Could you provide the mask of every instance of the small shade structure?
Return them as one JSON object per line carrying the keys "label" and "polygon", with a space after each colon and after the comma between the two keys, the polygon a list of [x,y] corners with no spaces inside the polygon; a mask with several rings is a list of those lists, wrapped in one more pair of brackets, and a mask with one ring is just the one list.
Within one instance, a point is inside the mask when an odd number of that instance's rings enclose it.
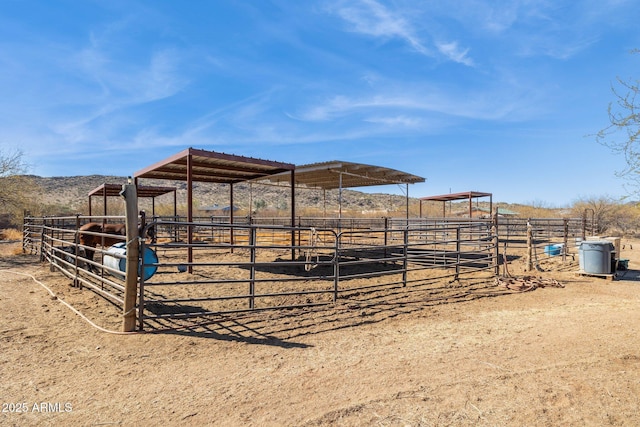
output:
{"label": "small shade structure", "polygon": [[[409,211],[408,207],[409,201],[408,184],[424,182],[425,178],[397,170],[385,167],[335,160],[331,161],[295,166],[295,183],[310,188],[322,189],[323,191],[335,189],[339,189],[339,217],[342,213],[342,188],[348,188],[394,184],[406,184],[407,216]],[[282,183],[287,181],[287,175],[280,174],[266,178],[273,183]]]}
{"label": "small shade structure", "polygon": [[469,192],[464,192],[448,194],[436,196],[431,196],[420,198],[420,217],[424,216],[423,215],[423,202],[428,201],[438,201],[443,202],[443,217],[446,217],[446,201],[451,201],[464,200],[469,199],[469,218],[473,217],[472,216],[472,204],[473,200],[482,197],[489,197],[489,212],[492,212],[492,193],[481,192],[473,191],[467,191]]}
{"label": "small shade structure", "polygon": [[[198,210],[201,211],[209,213],[213,212],[226,213],[228,214],[231,208],[231,206],[227,205],[226,206],[222,206],[215,204],[214,205],[199,207]],[[239,207],[234,205],[233,208],[233,212],[240,210],[240,208]]]}
{"label": "small shade structure", "polygon": [[500,207],[496,208],[495,212],[491,212],[489,209],[481,207],[476,207],[474,211],[490,215],[494,213],[501,217],[514,217],[519,215],[519,213],[515,211]]}
{"label": "small shade structure", "polygon": [[[288,175],[291,183],[293,184],[295,165],[291,164],[191,148],[191,147],[184,150],[135,173],[134,177],[137,183],[139,178],[186,181],[187,185],[187,222],[193,222],[193,182],[201,182],[230,184],[230,197],[229,206],[233,206],[233,184],[258,179],[281,173]],[[291,226],[295,224],[295,193],[292,184],[291,199]],[[192,249],[189,245],[188,256],[188,262],[192,262]],[[188,243],[192,244],[192,230],[189,226]],[[230,215],[230,222],[233,223],[233,215]],[[292,230],[292,245],[295,234]],[[233,243],[233,234],[231,238]]]}
{"label": "small shade structure", "polygon": [[[108,197],[119,197],[122,190],[122,184],[105,183],[88,193],[89,198],[88,202],[89,206],[89,216],[92,216],[92,199],[95,197],[101,197],[103,201],[103,210],[105,217],[107,214],[107,203]],[[155,215],[155,198],[173,192],[174,216],[176,215],[176,187],[144,186],[137,186],[137,194],[138,198],[152,198],[152,215]]]}

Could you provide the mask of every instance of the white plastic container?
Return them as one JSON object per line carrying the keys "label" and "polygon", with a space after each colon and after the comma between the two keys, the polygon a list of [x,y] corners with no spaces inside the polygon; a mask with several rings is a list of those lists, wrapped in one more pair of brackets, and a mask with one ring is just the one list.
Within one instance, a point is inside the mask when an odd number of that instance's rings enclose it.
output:
{"label": "white plastic container", "polygon": [[[112,272],[111,274],[122,279],[126,270],[126,247],[125,242],[121,242],[109,247],[106,252],[103,259],[103,264],[111,269],[120,271],[124,274],[120,275]],[[144,260],[144,264],[157,263],[158,259],[155,251],[145,246],[143,252]],[[157,266],[153,265],[146,265],[144,269],[144,280],[147,280],[153,276],[157,270]],[[141,265],[138,266],[138,275],[141,276]]]}

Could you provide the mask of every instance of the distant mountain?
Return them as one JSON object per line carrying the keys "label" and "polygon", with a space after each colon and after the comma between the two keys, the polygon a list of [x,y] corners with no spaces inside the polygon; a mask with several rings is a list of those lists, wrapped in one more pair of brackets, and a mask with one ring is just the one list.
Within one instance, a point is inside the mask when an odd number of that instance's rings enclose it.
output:
{"label": "distant mountain", "polygon": [[[125,184],[128,178],[117,176],[89,175],[85,176],[53,177],[28,176],[33,184],[33,205],[24,208],[34,215],[53,215],[88,214],[89,193],[104,184]],[[250,208],[256,215],[268,217],[289,215],[291,197],[289,187],[260,184],[239,183],[234,186],[234,206],[239,208],[235,215],[243,216],[249,214]],[[402,195],[378,193],[372,194],[348,189],[342,191],[342,217],[404,217],[406,210],[406,198]],[[297,216],[316,216],[337,217],[340,207],[338,190],[321,190],[298,187],[295,194]],[[193,190],[194,214],[203,216],[218,215],[214,212],[199,211],[198,207],[209,207],[215,205],[225,207],[230,205],[230,191],[228,185],[196,182]],[[494,213],[497,208],[515,212],[521,217],[538,218],[558,218],[572,215],[569,210],[537,207],[517,204],[510,204],[494,201],[492,207]],[[187,195],[185,181],[141,180],[140,185],[149,186],[175,187],[178,213],[185,216]],[[174,198],[172,192],[155,199],[153,207],[157,215],[173,215]],[[446,203],[446,216],[468,216],[469,200],[458,202]],[[423,204],[422,216],[439,217],[443,211],[442,202],[429,202]],[[108,201],[109,215],[124,215],[122,199],[112,196]],[[420,216],[419,198],[410,197],[409,202],[410,217]],[[93,215],[99,215],[103,212],[102,197],[94,197],[92,201]],[[473,201],[474,210],[488,211],[489,203],[481,198]],[[152,199],[140,197],[139,208],[152,213]]]}
{"label": "distant mountain", "polygon": [[[40,206],[47,206],[46,214],[88,213],[88,193],[104,184],[123,184],[127,182],[127,177],[96,175],[86,176],[50,177],[29,176],[34,184],[35,197]],[[234,205],[239,207],[242,215],[248,213],[251,206],[260,213],[275,213],[289,210],[291,190],[287,187],[259,184],[240,183],[233,186]],[[384,216],[389,213],[406,211],[406,198],[401,195],[393,195],[378,193],[372,194],[351,190],[342,190],[342,208],[344,214]],[[297,188],[295,195],[297,214],[304,215],[306,211],[327,212],[327,216],[333,216],[339,209],[339,190],[322,191],[317,189]],[[193,190],[194,207],[214,205],[228,206],[230,197],[230,185],[195,182]],[[187,198],[186,181],[144,180],[139,183],[145,185],[176,187],[177,206],[185,207]],[[173,206],[173,193],[155,198],[156,208]],[[415,198],[410,198],[411,208],[417,212],[419,201]],[[93,197],[92,206],[101,205],[101,197]],[[139,200],[142,209],[151,204],[150,200]],[[108,201],[108,206],[117,206],[116,202]]]}

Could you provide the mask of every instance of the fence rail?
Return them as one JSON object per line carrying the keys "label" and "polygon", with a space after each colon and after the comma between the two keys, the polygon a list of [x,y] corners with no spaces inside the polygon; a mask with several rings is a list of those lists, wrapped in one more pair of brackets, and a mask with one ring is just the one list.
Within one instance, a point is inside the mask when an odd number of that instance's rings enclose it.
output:
{"label": "fence rail", "polygon": [[[156,240],[140,240],[141,263],[139,272],[151,269],[155,272],[148,278],[138,273],[138,326],[141,330],[148,322],[171,318],[187,318],[226,313],[314,306],[334,303],[340,299],[353,298],[372,290],[390,287],[407,286],[483,272],[490,278],[498,268],[497,239],[488,223],[479,222],[442,225],[402,224],[391,221],[360,223],[352,220],[349,224],[326,221],[319,227],[310,222],[303,226],[292,227],[280,225],[214,223],[207,221],[194,222],[155,220],[145,226],[156,230]],[[122,254],[109,253],[109,248],[96,247],[94,261],[87,259],[86,251],[92,249],[79,244],[78,227],[89,221],[123,222],[123,217],[73,217],[25,218],[23,248],[40,254],[42,259],[49,262],[52,270],[57,270],[72,280],[74,285],[89,288],[118,306],[123,306],[124,290],[123,271],[104,261],[108,257],[125,258]],[[195,238],[189,241],[184,234],[191,229]],[[156,256],[148,260],[148,249]]]}
{"label": "fence rail", "polygon": [[[188,222],[178,217],[157,217],[146,224],[146,228],[155,230],[153,241],[140,239],[140,263],[137,281],[137,319],[140,330],[152,322],[250,311],[318,306],[360,297],[378,289],[418,285],[486,272],[489,278],[498,273],[499,247],[525,247],[532,242],[526,236],[530,230],[534,245],[584,238],[587,226],[583,219],[500,219],[496,222],[486,219],[419,218],[403,219],[384,218],[362,219],[298,218],[294,227],[287,225],[285,219],[222,221],[210,217]],[[23,228],[23,251],[39,254],[43,261],[72,280],[74,285],[88,288],[120,307],[124,305],[125,283],[124,272],[119,266],[125,255],[100,246],[96,248],[80,245],[78,228],[88,222],[124,222],[124,217],[75,215],[66,217],[25,218]],[[95,258],[87,257],[87,251],[95,251]],[[97,237],[108,237],[100,233],[91,233]],[[140,274],[152,269],[153,275]]]}

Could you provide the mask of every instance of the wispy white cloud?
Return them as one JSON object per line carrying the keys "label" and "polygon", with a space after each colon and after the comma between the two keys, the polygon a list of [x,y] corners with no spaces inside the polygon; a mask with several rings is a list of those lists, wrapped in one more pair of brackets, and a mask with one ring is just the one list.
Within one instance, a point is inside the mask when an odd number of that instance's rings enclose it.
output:
{"label": "wispy white cloud", "polygon": [[432,59],[442,59],[472,67],[482,63],[481,52],[486,51],[486,44],[494,45],[489,50],[502,49],[501,56],[517,55],[524,56],[544,56],[564,60],[584,51],[597,42],[604,31],[617,25],[634,25],[633,21],[625,11],[632,7],[632,0],[616,0],[606,1],[588,0],[577,2],[567,0],[555,1],[507,0],[468,2],[464,0],[453,0],[445,2],[417,2],[409,0],[398,0],[391,2],[383,0],[357,0],[353,1],[335,0],[330,11],[348,24],[347,30],[356,33],[379,39],[383,42],[401,40],[414,51]]}
{"label": "wispy white cloud", "polygon": [[[278,88],[258,94],[221,109],[217,109],[188,123],[180,130],[171,135],[154,128],[146,128],[137,133],[132,142],[135,146],[141,147],[150,145],[167,147],[191,145],[219,150],[229,146],[238,149],[245,147],[252,148],[301,144],[325,143],[333,141],[353,141],[394,134],[411,134],[431,129],[441,128],[448,120],[441,119],[436,122],[419,114],[400,113],[384,106],[404,104],[402,100],[381,99],[356,101],[345,97],[335,99],[331,106],[335,110],[323,112],[335,119],[339,115],[358,114],[358,118],[354,120],[350,119],[343,123],[336,119],[331,126],[326,126],[323,121],[303,119],[279,110],[277,99],[286,96],[287,88]],[[377,104],[380,108],[372,107]]]}
{"label": "wispy white cloud", "polygon": [[374,0],[361,0],[358,2],[340,3],[336,8],[336,13],[342,18],[353,26],[350,30],[356,32],[376,37],[389,38],[398,38],[408,43],[413,49],[422,54],[430,56],[434,54],[418,39],[411,25],[404,17],[397,13],[394,13],[380,3]]}
{"label": "wispy white cloud", "polygon": [[410,128],[419,128],[425,125],[425,121],[424,118],[419,117],[403,115],[397,115],[395,116],[373,116],[363,119],[363,121],[371,123],[381,124],[387,126],[393,127]]}
{"label": "wispy white cloud", "polygon": [[188,83],[188,79],[180,74],[180,66],[183,61],[183,54],[175,48],[165,47],[148,52],[141,52],[135,61],[131,61],[131,57],[118,57],[99,45],[93,44],[85,48],[68,62],[69,71],[75,73],[78,79],[86,81],[94,81],[102,91],[93,93],[92,100],[97,103],[106,103],[123,106],[154,101],[169,97],[177,93]]}
{"label": "wispy white cloud", "polygon": [[135,125],[136,108],[148,103],[165,99],[178,93],[189,81],[178,72],[180,56],[174,49],[165,49],[151,53],[146,63],[128,64],[115,60],[99,50],[92,49],[81,52],[77,65],[81,80],[93,79],[97,85],[84,85],[82,99],[77,103],[81,95],[77,94],[71,99],[61,100],[59,105],[61,112],[50,116],[50,127],[58,139],[72,144],[93,143],[100,141],[108,141],[121,137],[121,132],[126,131]]}
{"label": "wispy white cloud", "polygon": [[610,1],[586,0],[577,2],[569,0],[550,1],[502,0],[470,3],[464,0],[451,0],[446,7],[439,9],[438,13],[461,24],[462,29],[486,43],[496,44],[511,51],[516,55],[531,57],[545,56],[557,59],[565,60],[585,51],[595,44],[608,29],[620,26],[636,26],[635,21],[627,11],[633,7],[633,0],[614,0]]}
{"label": "wispy white cloud", "polygon": [[136,25],[135,20],[125,20],[84,31],[80,37],[68,37],[51,29],[49,32],[27,31],[28,27],[23,25],[15,38],[0,39],[0,64],[4,65],[0,74],[0,84],[6,91],[5,101],[0,102],[0,145],[20,148],[27,154],[29,163],[33,165],[32,173],[51,174],[54,167],[45,166],[69,162],[71,173],[101,173],[117,166],[85,161],[115,148],[128,153],[131,136],[147,125],[151,113],[145,108],[149,103],[164,101],[178,94],[190,84],[189,67],[185,66],[189,52],[168,44],[157,43],[153,46],[143,46],[129,36]]}
{"label": "wispy white cloud", "polygon": [[332,97],[324,102],[309,106],[302,109],[296,114],[290,114],[291,117],[300,120],[314,122],[330,121],[356,114],[376,114],[403,117],[402,111],[408,111],[419,112],[424,115],[429,114],[439,114],[454,117],[483,120],[491,120],[504,119],[517,110],[517,95],[510,94],[491,93],[489,89],[487,93],[478,92],[459,94],[447,93],[430,88],[407,87],[402,89],[395,87],[391,92],[352,97],[341,95]]}
{"label": "wispy white cloud", "polygon": [[469,49],[460,49],[458,41],[454,41],[435,43],[423,35],[429,33],[429,29],[424,27],[424,23],[419,24],[414,21],[415,17],[410,16],[409,14],[397,9],[392,9],[375,0],[361,0],[347,3],[342,1],[335,4],[332,10],[351,26],[347,30],[385,40],[396,39],[403,41],[415,51],[424,56],[436,58],[440,55],[449,60],[469,66],[473,65],[473,61],[467,56]]}
{"label": "wispy white cloud", "polygon": [[254,149],[260,147],[307,144],[336,141],[358,141],[392,136],[410,138],[441,131],[469,120],[500,121],[518,120],[531,113],[527,103],[533,97],[520,92],[520,97],[508,90],[498,94],[494,91],[455,94],[424,87],[418,90],[411,84],[404,88],[396,86],[386,92],[353,96],[340,95],[329,98],[324,102],[304,106],[307,101],[298,100],[299,108],[293,113],[281,110],[282,100],[290,95],[288,87],[281,87],[255,95],[221,109],[216,109],[187,123],[178,131],[170,135],[160,129],[150,128],[142,129],[133,139],[134,146],[197,146],[219,150],[228,147]]}
{"label": "wispy white cloud", "polygon": [[460,49],[457,42],[436,42],[436,45],[439,51],[446,57],[455,62],[463,64],[469,66],[473,66],[474,64],[473,60],[468,57],[469,48],[464,49]]}

